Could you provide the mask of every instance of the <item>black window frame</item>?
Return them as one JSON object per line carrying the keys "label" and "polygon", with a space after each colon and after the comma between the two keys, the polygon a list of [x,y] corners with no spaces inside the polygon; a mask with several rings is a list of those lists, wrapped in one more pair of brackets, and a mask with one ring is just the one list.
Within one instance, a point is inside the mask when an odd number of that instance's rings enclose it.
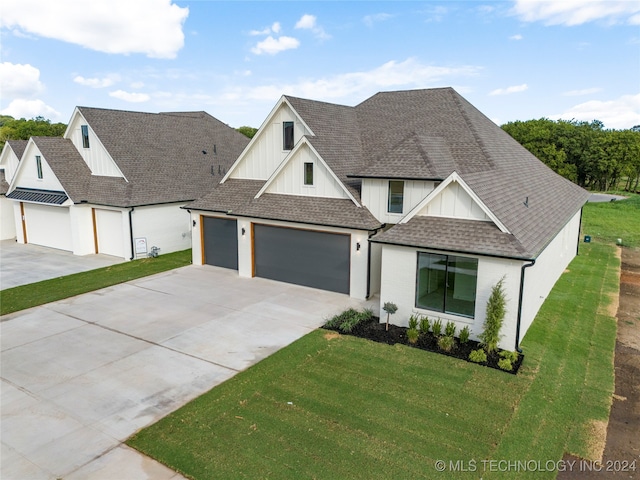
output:
{"label": "black window frame", "polygon": [[39,179],[43,179],[43,173],[41,156],[40,155],[36,155],[35,157],[37,173],[37,178]]}
{"label": "black window frame", "polygon": [[313,186],[314,184],[314,166],[313,162],[304,162],[303,171],[303,184],[306,186]]}
{"label": "black window frame", "polygon": [[283,150],[288,151],[292,150],[294,146],[294,121],[283,121]]}
{"label": "black window frame", "polygon": [[[388,193],[387,212],[395,214],[402,214],[404,209],[403,210],[404,200],[404,186],[405,182],[402,180],[389,180],[388,189]],[[393,196],[392,195],[392,184],[396,185],[399,184],[402,186],[402,192],[400,195],[400,202],[398,205],[397,200],[392,203]],[[396,192],[396,198],[398,194]]]}
{"label": "black window frame", "polygon": [[82,138],[83,148],[90,148],[89,137],[88,125],[81,125],[81,130]]}
{"label": "black window frame", "polygon": [[[475,319],[475,313],[477,296],[478,278],[478,268],[479,262],[477,258],[457,255],[429,252],[424,252],[418,251],[416,258],[416,283],[414,297],[414,302],[415,308],[419,309],[426,310],[468,318]],[[450,282],[449,275],[449,270],[452,263],[451,259],[461,259],[475,264],[475,282],[473,298],[473,314],[462,313],[448,308],[447,302],[449,295],[448,289],[452,288],[449,284],[455,282]],[[442,308],[438,308],[431,305],[427,306],[419,303],[420,293],[420,259],[421,255],[428,255],[440,257],[444,257],[444,263],[445,267],[444,274],[444,290],[442,294]]]}

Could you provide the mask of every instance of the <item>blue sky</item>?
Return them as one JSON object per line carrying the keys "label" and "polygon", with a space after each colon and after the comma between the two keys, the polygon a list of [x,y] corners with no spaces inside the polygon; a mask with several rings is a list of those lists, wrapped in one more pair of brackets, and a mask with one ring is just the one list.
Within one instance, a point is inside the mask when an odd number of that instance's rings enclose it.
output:
{"label": "blue sky", "polygon": [[629,128],[640,123],[640,0],[373,1],[293,1],[283,2],[144,0],[3,0],[0,15],[0,113],[20,118],[41,115],[54,121],[68,122],[75,105],[153,112],[204,110],[231,126],[251,125],[258,128],[282,94],[354,106],[379,91],[451,86],[498,124],[541,117],[604,121],[606,128]]}

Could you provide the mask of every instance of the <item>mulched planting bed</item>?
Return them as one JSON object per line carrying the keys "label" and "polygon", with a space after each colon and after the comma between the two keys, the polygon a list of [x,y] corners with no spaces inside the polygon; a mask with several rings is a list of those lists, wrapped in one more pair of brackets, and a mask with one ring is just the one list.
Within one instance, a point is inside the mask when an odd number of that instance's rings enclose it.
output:
{"label": "mulched planting bed", "polygon": [[[322,328],[346,335],[350,335],[389,345],[400,344],[457,358],[472,363],[468,358],[471,351],[483,348],[478,341],[469,340],[464,344],[460,344],[459,339],[454,337],[454,345],[451,351],[447,352],[438,347],[438,338],[430,332],[426,334],[420,334],[416,343],[412,344],[407,340],[407,328],[389,324],[389,331],[386,330],[386,323],[380,322],[378,317],[373,317],[367,321],[359,322],[349,333],[336,328],[324,326]],[[524,355],[519,353],[517,360],[512,363],[512,371],[501,370],[497,363],[501,358],[498,351],[487,355],[487,361],[476,364],[496,369],[507,373],[516,374],[521,366]]]}

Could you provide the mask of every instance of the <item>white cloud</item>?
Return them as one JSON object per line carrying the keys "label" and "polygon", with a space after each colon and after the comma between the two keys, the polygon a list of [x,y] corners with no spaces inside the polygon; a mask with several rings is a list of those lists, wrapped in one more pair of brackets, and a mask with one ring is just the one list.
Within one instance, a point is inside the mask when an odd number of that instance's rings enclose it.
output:
{"label": "white cloud", "polygon": [[0,89],[3,99],[14,99],[18,97],[34,97],[43,91],[44,87],[39,78],[40,74],[39,69],[29,64],[13,64],[9,62],[0,63]]}
{"label": "white cloud", "polygon": [[150,95],[142,93],[128,92],[121,90],[116,90],[118,91],[109,92],[109,96],[122,100],[133,103],[137,103],[144,102],[150,100]]}
{"label": "white cloud", "polygon": [[313,15],[308,14],[304,14],[298,21],[295,25],[295,29],[307,29],[312,31],[317,38],[322,39],[327,39],[331,36],[327,34],[322,27],[316,24],[317,18]]}
{"label": "white cloud", "polygon": [[103,88],[111,86],[119,80],[119,76],[113,75],[102,78],[86,78],[82,76],[78,75],[73,80],[74,82],[84,86],[88,86],[94,88]]}
{"label": "white cloud", "polygon": [[510,36],[509,39],[512,40],[518,41],[523,39],[523,36],[520,34],[517,34]]}
{"label": "white cloud", "polygon": [[377,13],[379,14],[374,14],[365,16],[362,21],[366,26],[371,27],[376,23],[380,22],[385,21],[393,17],[393,15],[386,13]]}
{"label": "white cloud", "polygon": [[593,21],[602,20],[612,24],[619,23],[626,23],[634,25],[640,24],[640,2],[636,0],[552,0],[516,0],[511,12],[522,20],[529,22],[542,21],[548,25],[563,25],[570,26],[579,25]]}
{"label": "white cloud", "polygon": [[274,22],[271,28],[272,31],[277,34],[278,33],[281,31],[281,26],[279,22]]}
{"label": "white cloud", "polygon": [[640,124],[640,94],[633,95],[624,95],[614,100],[606,101],[592,100],[573,106],[564,112],[559,114],[549,115],[549,118],[554,120],[561,119],[569,120],[574,119],[582,121],[586,121],[599,120],[603,122],[606,128],[623,129],[631,128],[632,126]]}
{"label": "white cloud", "polygon": [[401,62],[390,61],[380,66],[368,71],[346,73],[317,79],[302,79],[296,83],[272,85],[264,85],[246,88],[236,87],[224,93],[222,100],[236,102],[246,100],[252,101],[256,100],[274,102],[284,93],[291,95],[320,100],[334,101],[354,99],[360,101],[378,91],[405,88],[428,88],[440,83],[451,84],[450,78],[474,76],[482,69],[474,66],[453,67],[425,65],[412,58]]}
{"label": "white cloud", "polygon": [[595,87],[596,88],[589,88],[585,89],[575,90],[568,91],[563,93],[564,96],[578,96],[587,95],[599,92],[603,89],[599,88]]}
{"label": "white cloud", "polygon": [[266,29],[260,30],[253,30],[249,32],[250,35],[255,36],[259,36],[268,35],[271,33],[279,33],[281,30],[281,26],[279,22],[275,22],[269,27],[264,28]]}
{"label": "white cloud", "polygon": [[528,88],[527,84],[521,84],[523,85],[511,86],[506,88],[502,88],[496,89],[488,94],[492,96],[501,95],[507,95],[522,92],[527,90]]}
{"label": "white cloud", "polygon": [[60,121],[61,114],[52,107],[46,104],[41,100],[14,99],[5,109],[0,110],[0,114],[5,115],[9,115],[15,118],[21,118],[30,119],[40,116],[55,121]]}
{"label": "white cloud", "polygon": [[251,50],[254,54],[259,55],[264,53],[274,55],[285,50],[294,49],[298,47],[301,43],[296,38],[285,36],[281,36],[276,39],[269,35],[265,40],[257,43]]}
{"label": "white cloud", "polygon": [[130,87],[136,89],[143,88],[145,84],[141,81],[135,81],[137,82],[132,82],[130,85]]}
{"label": "white cloud", "polygon": [[142,53],[153,58],[174,58],[184,44],[183,24],[189,13],[189,9],[172,4],[170,0],[57,0],[53,1],[31,0],[3,0],[2,13],[0,20],[0,26],[15,31],[63,41],[101,52],[116,54]]}

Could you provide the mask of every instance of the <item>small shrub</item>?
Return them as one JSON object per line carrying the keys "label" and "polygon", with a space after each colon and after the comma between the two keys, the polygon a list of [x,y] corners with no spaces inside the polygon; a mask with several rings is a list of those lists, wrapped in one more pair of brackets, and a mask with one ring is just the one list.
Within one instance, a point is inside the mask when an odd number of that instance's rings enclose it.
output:
{"label": "small shrub", "polygon": [[419,323],[419,329],[420,333],[425,334],[429,333],[430,327],[431,327],[430,322],[427,316],[423,316],[425,317],[422,317]]}
{"label": "small shrub", "polygon": [[484,350],[482,349],[476,349],[478,350],[473,350],[469,355],[469,360],[476,363],[482,363],[487,361],[487,356]]}
{"label": "small shrub", "polygon": [[455,336],[456,328],[455,324],[451,321],[447,321],[447,323],[445,327],[445,335],[448,336],[453,337]]}
{"label": "small shrub", "polygon": [[352,331],[355,327],[362,322],[370,320],[373,315],[373,311],[371,309],[367,309],[360,311],[350,308],[330,319],[324,324],[324,328],[338,329],[343,332],[348,333]]}
{"label": "small shrub", "polygon": [[438,337],[441,335],[442,329],[442,322],[440,318],[438,318],[438,319],[434,321],[431,328],[434,335],[434,336]]}
{"label": "small shrub", "polygon": [[512,363],[515,363],[518,359],[519,356],[518,352],[514,351],[502,351],[498,354],[503,358],[508,360]]}
{"label": "small shrub", "polygon": [[495,352],[501,337],[500,333],[506,313],[506,294],[504,288],[505,277],[503,276],[492,288],[491,294],[487,302],[486,309],[486,317],[483,326],[484,330],[479,337],[487,353]]}
{"label": "small shrub", "polygon": [[415,328],[409,328],[406,333],[407,335],[408,340],[410,344],[414,344],[417,342],[419,335],[419,331]]}
{"label": "small shrub", "polygon": [[470,332],[468,326],[466,326],[460,331],[459,336],[460,345],[461,344],[466,344],[469,340]]}
{"label": "small shrub", "polygon": [[383,306],[383,310],[387,313],[386,330],[388,331],[389,327],[389,317],[391,314],[395,314],[397,312],[398,308],[396,304],[392,302],[385,302]]}
{"label": "small shrub", "polygon": [[450,336],[446,335],[441,337],[438,340],[438,347],[442,350],[446,352],[447,352],[451,351],[454,345],[454,340],[453,336]]}
{"label": "small shrub", "polygon": [[498,361],[498,365],[500,369],[507,371],[512,371],[513,368],[512,363],[509,359],[505,358],[503,358]]}
{"label": "small shrub", "polygon": [[412,314],[409,318],[408,325],[409,329],[413,329],[417,330],[418,324],[418,315],[416,314]]}

